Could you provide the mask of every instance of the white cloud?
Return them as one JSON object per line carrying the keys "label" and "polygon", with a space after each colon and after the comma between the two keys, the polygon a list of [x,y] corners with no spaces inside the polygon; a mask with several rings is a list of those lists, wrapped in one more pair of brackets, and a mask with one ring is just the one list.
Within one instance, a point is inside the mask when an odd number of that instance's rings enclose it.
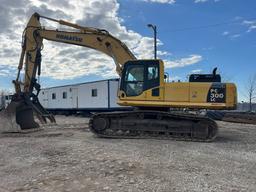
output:
{"label": "white cloud", "polygon": [[209,0],[196,0],[193,2],[198,3],[202,3],[207,1]]}
{"label": "white cloud", "polygon": [[195,69],[191,71],[190,74],[198,74],[202,73],[202,69]]}
{"label": "white cloud", "polygon": [[[21,47],[21,36],[24,29],[29,18],[35,11],[42,15],[58,19],[62,19],[85,26],[89,26],[106,29],[112,34],[127,44],[127,45],[135,54],[138,58],[147,59],[153,57],[153,38],[144,36],[134,31],[127,29],[122,23],[123,19],[118,16],[119,4],[116,0],[93,0],[89,1],[79,0],[47,0],[43,1],[37,0],[22,0],[24,1],[15,0],[11,1],[5,0],[0,6],[0,15],[2,19],[0,21],[0,35],[0,67],[8,66],[8,70],[12,70],[15,74],[18,63]],[[70,79],[87,75],[97,75],[103,78],[112,77],[116,76],[115,67],[113,60],[107,56],[94,50],[77,46],[52,42],[44,40],[44,48],[42,52],[42,76],[57,79]],[[192,56],[174,61],[167,61],[167,67],[180,67],[193,64],[201,60],[201,56],[197,55]],[[171,54],[167,51],[161,50],[161,47],[157,54],[163,58]],[[60,26],[41,21],[43,25],[50,26],[51,28]],[[162,0],[161,3],[173,3],[176,1],[170,0]],[[6,71],[1,71],[0,76],[6,75]],[[163,44],[159,39],[158,41],[159,48]]]}
{"label": "white cloud", "polygon": [[213,46],[209,46],[211,47],[205,47],[201,49],[204,51],[209,51],[215,49],[215,47]]}
{"label": "white cloud", "polygon": [[231,39],[235,39],[241,36],[240,34],[235,34],[230,36]]}
{"label": "white cloud", "polygon": [[229,34],[229,32],[227,31],[225,31],[221,34],[224,36],[230,35]]}
{"label": "white cloud", "polygon": [[165,67],[168,68],[183,67],[195,64],[199,62],[203,59],[201,55],[190,55],[189,57],[183,58],[177,60],[171,61],[165,60]]}
{"label": "white cloud", "polygon": [[11,76],[14,77],[15,73],[15,69],[5,64],[6,65],[1,64],[3,65],[0,65],[0,77],[7,77]]}
{"label": "white cloud", "polygon": [[[196,0],[193,2],[198,3],[203,3],[209,1],[207,0]],[[219,2],[221,0],[214,0],[214,2]]]}
{"label": "white cloud", "polygon": [[227,37],[232,40],[233,40],[241,36],[241,34],[236,33],[238,34],[231,33],[227,31],[224,31],[222,34],[222,35]]}
{"label": "white cloud", "polygon": [[244,25],[248,26],[248,28],[247,32],[252,32],[250,31],[256,30],[256,20],[244,20],[243,23]]}
{"label": "white cloud", "polygon": [[5,76],[5,77],[10,75],[11,71],[11,70],[6,67],[6,69],[1,69],[0,72],[0,76]]}
{"label": "white cloud", "polygon": [[162,3],[173,4],[177,1],[175,0],[144,0],[143,1],[147,2],[158,3]]}

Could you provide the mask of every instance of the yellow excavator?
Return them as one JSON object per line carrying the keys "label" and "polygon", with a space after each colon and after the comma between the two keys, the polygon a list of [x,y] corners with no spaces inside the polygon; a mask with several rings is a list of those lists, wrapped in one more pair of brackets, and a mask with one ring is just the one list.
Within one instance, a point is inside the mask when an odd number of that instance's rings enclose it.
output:
{"label": "yellow excavator", "polygon": [[[162,60],[155,59],[138,60],[123,42],[111,35],[108,31],[100,29],[80,26],[76,24],[39,15],[38,13],[34,13],[31,17],[24,31],[23,36],[22,50],[18,67],[18,71],[17,78],[13,82],[15,86],[15,93],[9,106],[6,110],[1,112],[2,118],[5,117],[7,123],[13,127],[18,127],[22,129],[34,129],[40,126],[34,119],[35,115],[42,123],[46,123],[47,119],[51,122],[55,122],[54,116],[49,113],[43,108],[38,99],[40,88],[37,78],[41,72],[41,52],[44,39],[52,41],[76,45],[94,49],[104,53],[112,57],[116,65],[116,69],[121,81],[118,93],[118,104],[122,106],[130,106],[134,107],[134,111],[113,112],[99,113],[92,116],[89,125],[91,131],[95,134],[101,137],[120,138],[174,138],[179,140],[204,141],[211,141],[216,137],[218,130],[218,126],[212,119],[205,117],[174,112],[170,112],[170,108],[204,109],[227,110],[235,109],[237,102],[237,93],[235,84],[231,83],[221,83],[220,77],[215,71],[211,74],[191,75],[189,82],[168,82],[168,78],[164,71],[164,64]],[[40,19],[46,19],[68,27],[73,30],[51,30],[41,26]],[[24,67],[24,79],[20,81],[20,74]],[[7,119],[12,120],[10,124]]]}

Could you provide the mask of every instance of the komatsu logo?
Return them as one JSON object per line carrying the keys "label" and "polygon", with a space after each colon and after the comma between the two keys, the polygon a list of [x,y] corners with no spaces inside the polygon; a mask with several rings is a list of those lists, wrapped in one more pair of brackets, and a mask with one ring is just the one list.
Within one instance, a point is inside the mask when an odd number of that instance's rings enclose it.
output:
{"label": "komatsu logo", "polygon": [[82,42],[83,39],[79,37],[75,36],[67,35],[56,34],[56,38],[60,39],[73,41]]}

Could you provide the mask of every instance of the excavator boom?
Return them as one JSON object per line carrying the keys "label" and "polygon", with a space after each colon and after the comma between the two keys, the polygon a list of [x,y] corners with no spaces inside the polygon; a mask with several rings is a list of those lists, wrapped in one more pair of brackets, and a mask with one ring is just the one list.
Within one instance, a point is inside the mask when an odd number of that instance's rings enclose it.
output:
{"label": "excavator boom", "polygon": [[[136,58],[131,52],[125,44],[118,39],[109,34],[107,30],[85,27],[81,26],[61,20],[57,20],[42,16],[35,12],[30,19],[24,31],[23,40],[22,51],[21,55],[18,69],[19,71],[16,80],[16,84],[20,84],[19,83],[20,72],[25,64],[26,71],[25,69],[24,88],[23,92],[32,92],[35,87],[33,80],[36,76],[36,71],[40,76],[41,64],[41,52],[43,41],[43,39],[63,43],[76,45],[85,47],[97,50],[113,58],[115,62],[116,66],[116,71],[120,76],[122,72],[123,64],[127,61],[132,60],[136,60]],[[45,28],[41,26],[40,22],[40,18],[44,18],[68,27],[73,28],[73,31],[69,31],[51,30]],[[18,86],[15,92],[19,92],[22,89]]]}
{"label": "excavator boom", "polygon": [[[43,45],[43,41],[44,39],[57,42],[76,45],[93,49],[100,51],[113,58],[115,62],[117,74],[121,75],[124,63],[129,60],[136,60],[136,57],[131,52],[125,44],[118,39],[110,35],[108,31],[101,29],[80,26],[66,21],[53,19],[45,16],[41,16],[37,13],[34,13],[31,17],[24,31],[23,36],[22,48],[16,80],[13,81],[15,88],[15,93],[13,97],[12,102],[5,111],[1,111],[2,115],[1,119],[7,122],[12,122],[9,130],[12,130],[14,126],[23,129],[30,129],[39,127],[38,123],[34,121],[34,115],[37,116],[41,123],[46,123],[48,118],[50,122],[55,123],[54,117],[43,108],[37,97],[41,88],[37,80],[37,76],[40,76],[41,72],[41,52]],[[52,30],[47,29],[41,26],[40,18],[49,20],[71,28],[72,30],[68,31]],[[25,70],[24,79],[20,80],[20,74],[24,67]],[[5,124],[3,130],[9,125]],[[15,121],[9,119],[15,119],[17,124],[15,124]]]}

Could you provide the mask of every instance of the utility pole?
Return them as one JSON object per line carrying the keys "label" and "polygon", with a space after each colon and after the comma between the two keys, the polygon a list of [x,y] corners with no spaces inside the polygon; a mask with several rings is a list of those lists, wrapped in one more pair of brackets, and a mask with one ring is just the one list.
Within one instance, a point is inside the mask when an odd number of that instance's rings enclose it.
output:
{"label": "utility pole", "polygon": [[154,32],[154,59],[157,59],[157,29],[156,25],[150,24],[146,25],[150,28],[152,28]]}

